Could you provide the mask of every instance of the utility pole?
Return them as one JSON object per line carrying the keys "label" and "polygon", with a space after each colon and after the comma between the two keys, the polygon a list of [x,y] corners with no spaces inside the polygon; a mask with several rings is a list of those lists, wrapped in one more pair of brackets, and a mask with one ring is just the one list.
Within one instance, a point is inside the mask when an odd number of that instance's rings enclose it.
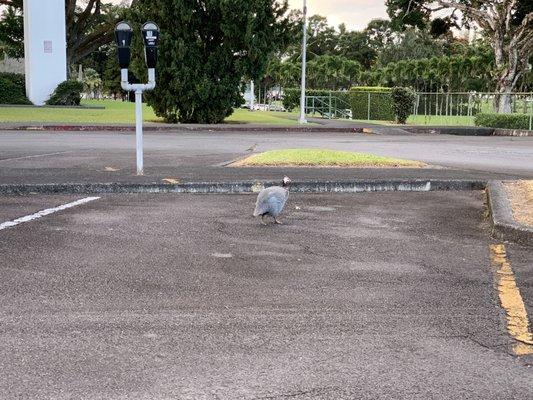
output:
{"label": "utility pole", "polygon": [[300,111],[299,124],[305,124],[307,123],[305,110],[306,106],[306,64],[307,42],[307,9],[306,0],[303,0],[303,16],[304,20],[303,29],[302,55],[302,64],[301,87]]}

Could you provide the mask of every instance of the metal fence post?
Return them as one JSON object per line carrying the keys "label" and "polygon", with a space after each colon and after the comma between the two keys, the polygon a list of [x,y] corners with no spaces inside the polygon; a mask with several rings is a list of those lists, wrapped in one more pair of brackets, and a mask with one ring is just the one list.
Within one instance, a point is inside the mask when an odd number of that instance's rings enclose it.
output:
{"label": "metal fence post", "polygon": [[367,98],[367,120],[370,121],[370,106],[371,94],[369,91]]}
{"label": "metal fence post", "polygon": [[329,112],[328,116],[330,120],[332,117],[332,99],[331,90],[329,93]]}

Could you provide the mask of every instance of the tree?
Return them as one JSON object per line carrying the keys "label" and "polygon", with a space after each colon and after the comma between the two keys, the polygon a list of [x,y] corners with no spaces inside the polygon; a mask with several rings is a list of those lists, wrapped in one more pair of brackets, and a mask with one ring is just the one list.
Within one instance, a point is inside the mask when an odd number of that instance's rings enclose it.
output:
{"label": "tree", "polygon": [[[284,47],[287,40],[287,1],[279,2],[272,0],[205,0],[201,2],[190,0],[139,0],[133,14],[136,25],[147,20],[157,21],[161,29],[158,65],[158,86],[147,97],[148,102],[159,116],[170,122],[209,123],[218,123],[231,114],[234,107],[242,104],[243,99],[241,94],[243,80],[263,78],[270,55]],[[142,45],[137,34],[134,44],[137,54],[141,53]],[[139,73],[144,70],[143,61],[138,59],[134,66]]]}
{"label": "tree", "polygon": [[372,19],[368,24],[364,31],[368,37],[370,46],[376,51],[380,51],[382,49],[386,46],[392,44],[396,34],[392,28],[390,21],[382,19]]}
{"label": "tree", "polygon": [[102,87],[102,81],[97,71],[88,67],[84,72],[84,77],[83,81],[85,93],[92,99],[100,97],[99,95]]}
{"label": "tree", "polygon": [[24,54],[23,27],[23,19],[21,10],[15,7],[11,6],[2,12],[0,23],[0,45],[3,50],[2,52],[12,58],[23,58]]}
{"label": "tree", "polygon": [[370,44],[370,38],[365,32],[349,31],[342,30],[339,34],[336,40],[335,54],[356,61],[361,64],[366,68],[370,68],[377,56],[377,52]]}
{"label": "tree", "polygon": [[405,25],[420,26],[426,24],[430,19],[434,11],[441,10],[448,10],[452,12],[460,11],[463,16],[463,26],[477,25],[482,29],[483,33],[493,50],[496,69],[495,79],[496,89],[498,93],[495,102],[499,112],[511,112],[511,93],[516,87],[520,79],[528,71],[528,63],[533,52],[533,1],[527,0],[387,0],[388,13],[396,24]]}
{"label": "tree", "polygon": [[[67,47],[67,61],[69,65],[77,63],[103,45],[113,42],[114,26],[122,16],[123,7],[106,3],[102,0],[65,0]],[[15,49],[18,56],[23,55],[23,29],[22,18],[23,0],[0,0],[0,5],[6,5],[18,17],[15,31],[9,26],[0,25],[0,42],[5,42],[2,36],[11,35],[13,44],[17,45]]]}
{"label": "tree", "polygon": [[334,28],[328,25],[327,18],[319,15],[314,15],[308,18],[308,35],[307,52],[310,60],[315,57],[334,53],[337,40],[337,34]]}
{"label": "tree", "polygon": [[377,58],[377,64],[380,66],[386,66],[387,64],[401,60],[408,60],[430,58],[436,56],[442,56],[446,53],[442,42],[434,39],[426,32],[411,28],[406,30],[397,36],[396,40],[390,42],[382,48]]}

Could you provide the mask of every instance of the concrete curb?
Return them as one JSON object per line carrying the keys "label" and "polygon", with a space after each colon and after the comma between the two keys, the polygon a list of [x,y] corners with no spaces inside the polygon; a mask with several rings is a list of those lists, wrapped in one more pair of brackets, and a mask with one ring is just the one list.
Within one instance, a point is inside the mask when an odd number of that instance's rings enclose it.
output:
{"label": "concrete curb", "polygon": [[[369,132],[363,132],[364,127],[342,127],[312,126],[301,127],[299,126],[271,126],[247,125],[243,124],[235,125],[230,124],[226,125],[182,125],[178,124],[170,125],[148,125],[143,126],[144,132],[249,132],[299,132],[306,133],[311,132],[334,133],[338,132],[357,133],[371,133]],[[52,124],[48,125],[32,125],[0,124],[0,130],[17,131],[40,131],[99,132],[103,131],[116,132],[135,132],[135,125],[56,125]]]}
{"label": "concrete curb", "polygon": [[[24,184],[18,185],[8,184],[0,185],[0,195],[14,194],[21,195],[37,193],[42,194],[92,194],[115,193],[197,193],[204,194],[255,193],[265,187],[276,185],[278,181],[258,182],[206,182],[175,184],[162,184],[154,183],[146,184],[124,183],[78,183],[56,184]],[[293,182],[290,192],[307,193],[323,193],[327,192],[342,193],[401,191],[420,191],[483,190],[486,186],[486,182],[470,180],[418,180],[411,180],[325,181],[307,181]]]}
{"label": "concrete curb", "polygon": [[523,130],[503,129],[499,129],[484,127],[473,127],[451,126],[408,126],[401,128],[408,132],[416,134],[442,134],[462,136],[500,136],[523,137],[533,136],[533,131]]}
{"label": "concrete curb", "polygon": [[501,181],[490,181],[486,187],[488,208],[491,216],[492,230],[492,235],[497,239],[516,242],[528,246],[533,246],[533,229],[518,223],[513,217],[511,205],[504,186]]}

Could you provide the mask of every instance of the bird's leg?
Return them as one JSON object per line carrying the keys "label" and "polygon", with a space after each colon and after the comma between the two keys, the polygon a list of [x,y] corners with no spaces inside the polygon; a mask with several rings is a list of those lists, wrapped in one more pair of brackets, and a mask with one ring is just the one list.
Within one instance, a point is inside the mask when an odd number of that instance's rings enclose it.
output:
{"label": "bird's leg", "polygon": [[282,222],[277,220],[275,216],[274,219],[274,220],[276,224],[282,225],[283,223]]}
{"label": "bird's leg", "polygon": [[264,219],[265,215],[266,214],[262,214],[261,217],[261,224],[263,225],[267,225],[267,224]]}

